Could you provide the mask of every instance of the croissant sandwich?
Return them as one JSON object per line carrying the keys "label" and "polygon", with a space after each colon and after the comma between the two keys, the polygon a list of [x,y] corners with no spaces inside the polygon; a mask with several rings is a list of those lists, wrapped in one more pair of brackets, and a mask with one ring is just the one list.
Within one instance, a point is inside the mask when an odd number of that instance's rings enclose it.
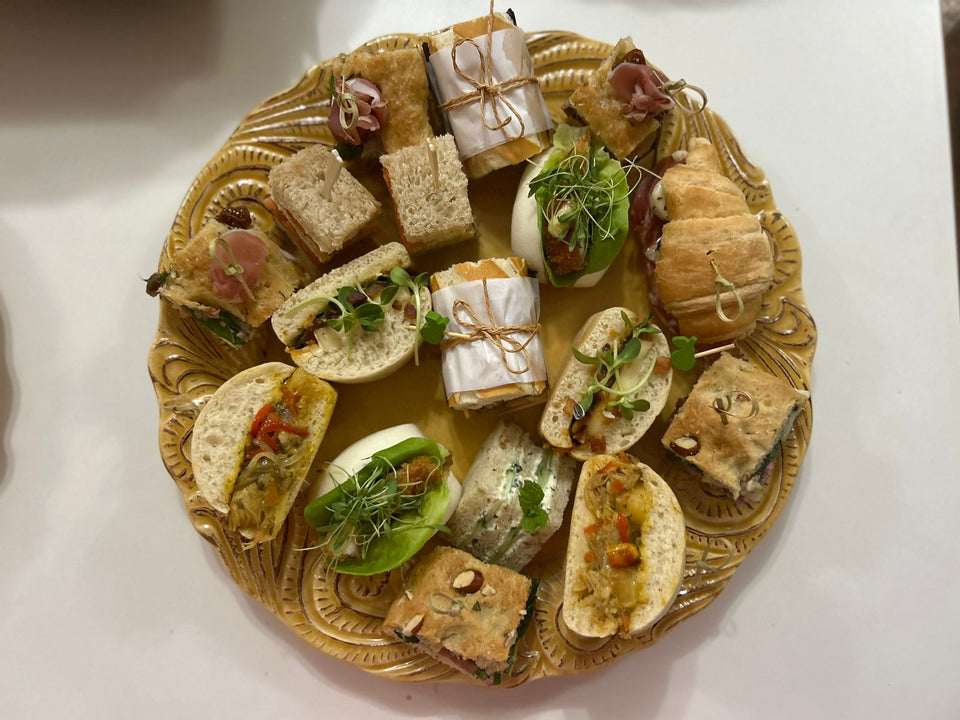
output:
{"label": "croissant sandwich", "polygon": [[670,157],[658,169],[659,183],[655,177],[647,177],[639,187],[631,211],[633,225],[637,228],[644,247],[644,260],[652,303],[658,314],[677,333],[696,337],[699,345],[712,345],[748,334],[753,330],[761,309],[763,294],[773,285],[773,250],[755,215],[751,213],[739,188],[725,176],[715,147],[704,138],[691,138],[685,157]]}

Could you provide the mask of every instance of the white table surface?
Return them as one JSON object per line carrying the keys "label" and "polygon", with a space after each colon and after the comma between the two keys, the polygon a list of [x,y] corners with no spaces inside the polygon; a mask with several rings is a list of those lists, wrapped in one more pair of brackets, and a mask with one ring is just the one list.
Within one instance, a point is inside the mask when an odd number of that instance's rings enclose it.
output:
{"label": "white table surface", "polygon": [[751,554],[718,600],[654,645],[593,676],[542,680],[508,691],[385,682],[314,651],[232,585],[209,546],[194,532],[157,452],[156,404],[144,360],[156,326],[157,303],[142,292],[170,223],[189,183],[252,106],[295,81],[311,65],[386,32],[430,30],[486,12],[486,3],[375,2],[275,3],[182,1],[125,9],[121,3],[5,3],[0,10],[0,667],[0,716],[7,718],[338,717],[587,718],[960,717],[957,521],[960,517],[957,271],[939,6],[934,0],[600,2],[514,2],[526,30],[566,29],[611,42],[630,33],[652,61],[708,89],[712,106],[728,120],[751,158],[766,170],[780,207],[802,240],[804,291],[820,330],[813,380],[815,416],[812,442],[795,489],[776,527]]}

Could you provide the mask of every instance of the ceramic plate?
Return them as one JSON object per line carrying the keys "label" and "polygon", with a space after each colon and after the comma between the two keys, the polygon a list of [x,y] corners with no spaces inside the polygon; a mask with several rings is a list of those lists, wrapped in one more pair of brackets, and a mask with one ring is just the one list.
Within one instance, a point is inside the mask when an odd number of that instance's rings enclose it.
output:
{"label": "ceramic plate", "polygon": [[[160,406],[160,445],[163,462],[182,493],[188,515],[197,531],[213,545],[231,578],[301,638],[328,655],[393,680],[471,682],[467,677],[380,633],[380,622],[398,589],[400,572],[367,578],[336,575],[326,569],[317,552],[306,550],[314,539],[302,516],[305,494],[295,506],[282,533],[273,541],[248,550],[199,496],[192,475],[189,450],[192,426],[199,406],[227,377],[266,359],[286,359],[269,328],[240,351],[230,350],[163,301],[156,336],[147,362]],[[654,643],[678,623],[694,615],[718,596],[746,555],[777,520],[794,486],[810,435],[813,414],[808,403],[779,453],[765,498],[754,507],[739,505],[707,490],[665,457],[659,442],[666,418],[660,417],[634,452],[669,480],[683,506],[687,524],[686,570],[681,590],[669,612],[640,638],[585,641],[567,632],[560,618],[566,523],[525,572],[541,578],[535,620],[522,643],[519,660],[503,685],[514,685],[545,676],[589,672]],[[329,107],[330,66],[325,62],[309,70],[294,87],[273,96],[252,110],[190,186],[162,251],[160,267],[221,207],[246,203],[259,223],[280,243],[288,242],[263,207],[268,169],[311,142],[333,144],[325,122]],[[705,136],[717,145],[726,173],[740,186],[775,248],[775,285],[765,296],[762,317],[754,333],[737,343],[741,353],[797,387],[808,389],[817,331],[802,296],[800,247],[793,229],[777,208],[762,170],[752,164],[723,120],[709,108],[699,115],[672,111],[663,124],[657,152],[661,155],[685,146],[688,136]],[[453,451],[457,476],[463,478],[480,443],[503,413],[493,409],[466,417],[445,407],[438,352],[426,349],[421,364],[377,383],[338,387],[339,400],[315,469],[361,435],[402,422],[414,422]],[[577,330],[590,314],[607,306],[627,305],[644,317],[649,307],[637,251],[629,244],[599,287],[582,290],[543,288],[543,335],[551,378],[555,376]],[[509,254],[510,209],[522,168],[508,168],[471,182],[469,189],[480,239],[415,258],[417,271],[441,269],[456,261]],[[567,32],[545,32],[526,35],[536,72],[554,120],[562,118],[561,104],[611,50],[611,46]],[[420,44],[424,36],[392,34],[367,43],[373,51]],[[374,165],[361,178],[390,211],[390,202]],[[535,430],[539,408],[513,412],[516,421]],[[387,217],[376,239],[395,239],[396,230]],[[675,395],[690,387],[695,378],[680,376]],[[652,152],[643,163],[653,165]]]}

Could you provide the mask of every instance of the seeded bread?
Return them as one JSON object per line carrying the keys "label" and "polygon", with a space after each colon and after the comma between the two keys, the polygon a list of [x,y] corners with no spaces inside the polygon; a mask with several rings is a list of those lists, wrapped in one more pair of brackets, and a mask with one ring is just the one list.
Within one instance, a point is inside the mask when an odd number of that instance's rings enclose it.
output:
{"label": "seeded bread", "polygon": [[[542,446],[516,424],[502,420],[488,436],[472,464],[463,484],[463,495],[449,524],[453,544],[482,560],[519,571],[530,562],[542,546],[559,529],[576,473],[576,461]],[[525,515],[519,500],[519,489],[527,482],[538,484],[544,492],[540,507],[546,513],[545,524],[531,532],[520,527]]]}
{"label": "seeded bread", "polygon": [[465,552],[451,547],[442,546],[435,549],[415,566],[400,593],[389,609],[382,625],[384,634],[415,644],[417,648],[434,658],[489,684],[496,683],[500,674],[509,670],[515,654],[511,651],[522,635],[521,628],[528,613],[528,601],[534,588],[530,579],[509,569],[484,563]]}
{"label": "seeded bread", "polygon": [[[475,235],[474,222],[467,190],[468,181],[463,172],[453,137],[448,134],[439,137],[427,139],[415,146],[407,147],[381,157],[384,176],[392,197],[401,238],[411,252],[429,249],[471,238]],[[431,156],[431,145],[436,155],[436,173]]]}
{"label": "seeded bread", "polygon": [[749,362],[724,352],[700,377],[669,425],[662,439],[662,444],[672,455],[702,471],[704,482],[724,490],[735,500],[749,492],[756,494],[761,474],[790,430],[794,420],[808,399],[809,392],[798,389]]}
{"label": "seeded bread", "polygon": [[318,144],[303,149],[270,170],[268,184],[274,207],[271,209],[291,237],[316,264],[326,261],[345,246],[375,229],[381,208],[380,204],[366,188],[350,174],[346,167],[341,166],[327,198],[323,193],[327,171],[332,172],[338,161],[330,149]]}
{"label": "seeded bread", "polygon": [[428,107],[430,93],[423,54],[418,47],[389,50],[375,53],[364,50],[357,50],[346,57],[339,71],[345,78],[360,77],[374,83],[379,89],[389,112],[389,120],[379,134],[385,153],[392,153],[409,146],[416,145],[433,136],[429,120]]}
{"label": "seeded bread", "polygon": [[[599,392],[592,411],[584,407],[588,421],[587,437],[582,442],[575,438],[572,429],[575,406],[584,397],[596,367],[581,362],[571,353],[554,383],[542,414],[539,429],[544,439],[555,447],[568,450],[575,459],[583,460],[600,453],[614,453],[626,450],[638,441],[649,428],[665,404],[672,381],[672,369],[668,361],[669,347],[663,333],[641,335],[642,349],[638,359],[621,369],[622,385],[628,388],[660,358],[646,382],[630,399],[642,398],[650,402],[649,410],[635,412],[630,421],[615,413],[613,418],[603,417],[603,401]],[[593,315],[582,327],[572,346],[587,356],[596,356],[603,347],[618,341],[621,348],[629,330],[623,319],[623,313],[635,325],[638,320],[636,314],[626,308],[614,307]]]}
{"label": "seeded bread", "polygon": [[[384,322],[378,331],[370,332],[356,327],[347,339],[345,334],[326,328],[321,329],[318,336],[308,333],[307,342],[301,347],[294,347],[307,329],[312,326],[315,318],[323,312],[341,287],[362,285],[382,275],[388,276],[393,267],[409,267],[411,262],[409,255],[400,243],[393,242],[380,247],[324,275],[287,300],[272,317],[272,325],[279,339],[286,345],[292,359],[297,365],[326,380],[347,383],[369,382],[387,376],[407,363],[413,356],[417,339],[412,321],[405,317],[405,306],[413,302],[408,292],[401,290],[391,303],[384,305]],[[426,287],[420,289],[420,302],[424,314],[430,310],[430,293]]]}
{"label": "seeded bread", "polygon": [[[569,629],[583,637],[636,636],[648,629],[667,612],[677,595],[683,578],[685,563],[686,532],[684,517],[678,501],[668,484],[652,469],[631,456],[598,455],[586,461],[581,470],[572,512],[565,567],[563,619]],[[638,552],[638,562],[632,566],[618,568],[611,565],[607,550],[616,551],[615,545],[623,541],[618,518],[620,512],[628,515],[630,540]],[[632,488],[628,473],[638,473],[639,481]],[[614,477],[628,486],[626,492],[614,484]]]}
{"label": "seeded bread", "polygon": [[609,73],[636,47],[629,37],[619,41],[609,56],[603,60],[597,70],[573,92],[568,100],[567,114],[578,116],[600,138],[613,155],[622,160],[631,155],[639,148],[644,148],[652,141],[659,126],[659,121],[651,115],[638,123],[626,118],[621,111],[623,103],[613,90],[607,80]]}
{"label": "seeded bread", "polygon": [[[217,389],[200,412],[192,431],[190,452],[194,478],[201,496],[219,513],[227,515],[229,527],[255,543],[269,540],[276,536],[301,488],[328,426],[336,400],[336,393],[330,385],[302,370],[279,362],[270,362],[247,369],[230,378]],[[284,401],[280,387],[284,385],[299,398],[297,417],[290,422],[307,430],[306,436],[296,442],[291,455],[282,457],[269,473],[262,474],[257,482],[238,491],[237,480],[245,464],[247,445],[255,418],[265,405]]]}
{"label": "seeded bread", "polygon": [[235,229],[216,220],[209,220],[172,259],[169,269],[170,275],[158,291],[161,296],[201,317],[217,317],[229,315],[245,327],[248,333],[263,324],[283,301],[292,295],[306,280],[305,272],[285,256],[277,245],[254,227],[245,230],[260,239],[268,250],[268,254],[260,269],[259,281],[251,287],[253,297],[237,302],[225,300],[215,292],[210,278],[211,258],[211,244],[225,233]]}

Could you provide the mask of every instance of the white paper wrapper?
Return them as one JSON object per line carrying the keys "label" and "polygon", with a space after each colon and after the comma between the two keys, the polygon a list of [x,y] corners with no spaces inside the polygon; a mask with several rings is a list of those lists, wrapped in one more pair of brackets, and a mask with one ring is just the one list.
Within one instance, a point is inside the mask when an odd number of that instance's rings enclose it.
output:
{"label": "white paper wrapper", "polygon": [[[499,349],[491,340],[481,339],[456,344],[443,349],[442,370],[447,398],[456,393],[488,389],[516,383],[546,382],[547,376],[541,337],[538,332],[526,346],[530,361],[523,352],[507,352],[504,357],[512,370],[522,370],[527,365],[525,372],[509,372]],[[470,281],[441,289],[432,294],[434,310],[451,319],[446,332],[471,334],[474,329],[459,322],[454,315],[453,307],[456,300],[461,299],[471,307],[480,324],[493,327],[525,326],[539,323],[540,308],[539,287],[536,278],[516,277]],[[529,333],[512,333],[507,336],[522,344],[529,338]],[[492,318],[487,314],[487,301],[484,294],[484,282],[487,289]],[[469,319],[461,311],[458,316],[462,320]]]}
{"label": "white paper wrapper", "polygon": [[[530,82],[502,93],[502,97],[515,107],[523,121],[522,132],[518,121],[504,101],[495,97],[482,106],[489,125],[497,125],[492,106],[495,102],[501,119],[511,118],[510,123],[500,130],[491,131],[484,125],[480,100],[448,111],[448,118],[460,152],[461,159],[466,160],[492,148],[519,138],[535,135],[552,127],[550,116],[537,82]],[[491,52],[487,53],[487,37],[485,33],[473,39],[477,46],[463,42],[457,50],[457,65],[464,74],[478,82],[484,81],[480,66],[481,52],[492,75],[491,85],[496,85],[520,76],[533,75],[533,69],[523,31],[516,27],[494,31],[491,36]],[[429,58],[443,103],[473,92],[477,85],[464,80],[454,69],[452,56],[453,46],[435,50]]]}

